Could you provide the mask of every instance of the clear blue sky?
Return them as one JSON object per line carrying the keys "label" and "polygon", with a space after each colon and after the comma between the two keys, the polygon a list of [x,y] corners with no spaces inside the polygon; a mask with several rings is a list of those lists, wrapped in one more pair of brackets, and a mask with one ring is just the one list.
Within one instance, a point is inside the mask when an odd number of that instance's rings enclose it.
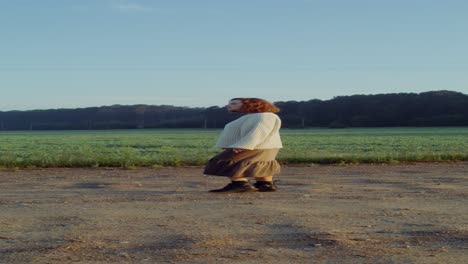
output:
{"label": "clear blue sky", "polygon": [[165,104],[194,107],[223,106],[230,97],[260,97],[272,101],[328,99],[341,95],[450,90],[468,93],[468,1],[464,0],[42,0],[0,0],[0,110],[14,110],[85,107],[118,104]]}

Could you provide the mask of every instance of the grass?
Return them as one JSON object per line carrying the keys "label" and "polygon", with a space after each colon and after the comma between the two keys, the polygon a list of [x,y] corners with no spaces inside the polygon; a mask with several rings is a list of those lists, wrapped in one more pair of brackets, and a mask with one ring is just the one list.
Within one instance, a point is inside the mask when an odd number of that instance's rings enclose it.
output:
{"label": "grass", "polygon": [[[164,166],[203,165],[219,150],[213,147],[221,130],[158,129],[142,130],[58,131],[0,131],[0,168],[68,167],[120,167],[129,168],[143,166],[159,167]],[[362,163],[434,162],[449,161],[468,161],[468,128],[379,128],[357,129],[303,129],[297,130],[283,129],[281,133],[284,147],[276,158],[283,164],[339,164]]]}

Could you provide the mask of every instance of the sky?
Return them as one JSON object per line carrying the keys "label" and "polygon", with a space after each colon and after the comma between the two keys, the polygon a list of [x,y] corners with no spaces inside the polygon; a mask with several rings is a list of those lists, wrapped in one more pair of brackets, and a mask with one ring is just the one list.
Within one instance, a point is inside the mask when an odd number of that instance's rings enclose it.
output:
{"label": "sky", "polygon": [[67,108],[76,108],[119,104],[126,105],[141,104],[197,107],[224,106],[232,97],[257,97],[272,101],[305,101],[313,99],[329,100],[336,96],[359,94],[401,93],[417,93],[436,90],[448,90],[468,93],[468,0],[224,0],[0,0],[0,111]]}

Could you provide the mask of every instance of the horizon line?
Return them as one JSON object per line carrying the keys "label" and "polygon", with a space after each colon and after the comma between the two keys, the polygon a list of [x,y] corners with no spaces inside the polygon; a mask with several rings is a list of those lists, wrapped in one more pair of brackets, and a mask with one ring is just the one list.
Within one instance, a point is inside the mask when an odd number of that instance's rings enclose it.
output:
{"label": "horizon line", "polygon": [[[137,103],[135,104],[117,104],[94,106],[70,107],[48,108],[40,108],[19,110],[15,109],[9,110],[0,110],[0,112],[16,112],[37,111],[60,110],[71,110],[91,108],[97,108],[117,106],[167,106],[183,108],[207,108],[216,106],[217,107],[224,107],[219,105],[203,106],[187,106],[167,104],[141,104]],[[313,98],[306,100],[299,101],[297,100],[290,100],[272,101],[273,104],[277,103],[290,102],[306,102],[314,100],[323,101],[327,101],[332,100],[338,97],[366,96],[382,95],[401,94],[421,94],[433,92],[443,92],[456,93],[461,94],[468,97],[468,95],[463,92],[447,90],[429,90],[431,91],[419,92],[396,92],[388,93],[366,94],[362,94],[342,95],[338,95],[334,96],[330,99],[321,99]]]}

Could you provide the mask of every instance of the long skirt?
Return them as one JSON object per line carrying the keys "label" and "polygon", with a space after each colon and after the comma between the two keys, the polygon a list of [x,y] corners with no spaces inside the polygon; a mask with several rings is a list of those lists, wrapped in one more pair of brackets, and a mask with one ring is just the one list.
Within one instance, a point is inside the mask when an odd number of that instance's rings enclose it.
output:
{"label": "long skirt", "polygon": [[279,149],[264,149],[246,150],[235,154],[231,149],[226,149],[209,160],[205,167],[204,175],[223,176],[232,177],[236,178],[241,177],[260,177],[271,176],[280,173],[281,168],[279,163],[275,159]]}

